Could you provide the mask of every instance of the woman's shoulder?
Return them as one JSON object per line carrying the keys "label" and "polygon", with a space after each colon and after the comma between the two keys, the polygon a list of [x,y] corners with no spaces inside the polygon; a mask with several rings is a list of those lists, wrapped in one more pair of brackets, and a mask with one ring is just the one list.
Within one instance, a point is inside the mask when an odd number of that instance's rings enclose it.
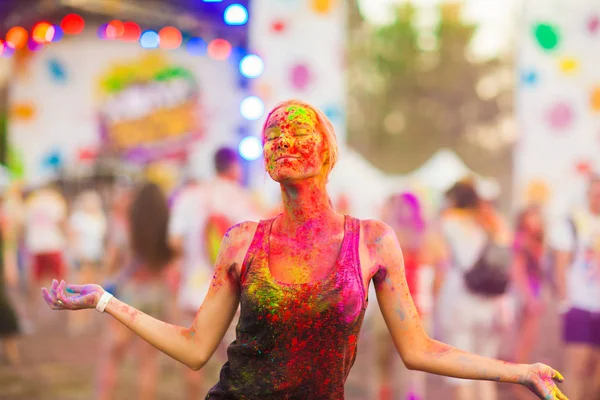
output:
{"label": "woman's shoulder", "polygon": [[393,229],[389,225],[384,222],[380,220],[372,219],[359,219],[360,224],[361,228],[361,232],[364,237],[365,244],[376,244],[380,242],[387,236],[391,235],[395,238],[395,233]]}

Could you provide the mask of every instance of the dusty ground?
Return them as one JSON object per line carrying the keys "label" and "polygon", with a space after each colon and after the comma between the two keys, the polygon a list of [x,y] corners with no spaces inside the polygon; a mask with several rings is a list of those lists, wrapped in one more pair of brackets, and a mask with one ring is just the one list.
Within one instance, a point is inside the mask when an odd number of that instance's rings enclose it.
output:
{"label": "dusty ground", "polygon": [[[98,314],[92,311],[95,327],[85,334],[75,337],[67,336],[64,312],[51,312],[42,312],[43,319],[37,319],[35,331],[30,335],[24,336],[21,343],[23,362],[19,367],[8,366],[5,362],[0,363],[0,399],[7,400],[74,400],[93,399],[95,374],[103,323],[110,316]],[[372,343],[368,339],[368,331],[363,331],[356,364],[347,382],[347,400],[368,400],[377,398],[372,390],[373,374],[373,362],[370,356]],[[561,356],[556,315],[548,314],[544,321],[538,348],[535,352],[537,360],[561,367]],[[162,372],[160,377],[158,399],[162,400],[183,398],[183,381],[181,375],[182,368],[174,361],[161,356]],[[129,357],[121,370],[121,377],[117,399],[135,399],[135,376],[136,366],[133,357]],[[429,399],[448,399],[448,387],[438,377],[432,376],[428,378]],[[211,367],[207,372],[211,386],[216,381],[217,367]],[[501,384],[501,399],[511,399],[515,397]],[[506,345],[512,340],[507,336]]]}

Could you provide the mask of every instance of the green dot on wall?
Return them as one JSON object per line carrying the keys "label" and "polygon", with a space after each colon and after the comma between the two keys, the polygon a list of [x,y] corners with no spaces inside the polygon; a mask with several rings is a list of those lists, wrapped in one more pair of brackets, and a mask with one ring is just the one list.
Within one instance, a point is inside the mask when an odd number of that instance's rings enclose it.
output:
{"label": "green dot on wall", "polygon": [[534,34],[537,42],[543,49],[547,51],[554,50],[558,45],[560,41],[560,35],[557,27],[553,25],[546,23],[540,23],[535,25],[534,30]]}

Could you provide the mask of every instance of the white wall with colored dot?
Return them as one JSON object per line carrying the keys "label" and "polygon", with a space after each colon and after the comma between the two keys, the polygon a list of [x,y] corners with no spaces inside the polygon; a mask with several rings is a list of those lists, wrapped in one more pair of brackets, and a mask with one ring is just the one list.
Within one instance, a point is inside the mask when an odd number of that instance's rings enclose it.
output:
{"label": "white wall with colored dot", "polygon": [[559,216],[582,204],[584,199],[586,178],[592,171],[600,171],[600,2],[593,0],[575,0],[567,2],[555,0],[528,0],[524,6],[517,57],[517,87],[516,109],[519,131],[519,137],[514,156],[514,201],[517,208],[531,202],[544,203],[551,216]]}

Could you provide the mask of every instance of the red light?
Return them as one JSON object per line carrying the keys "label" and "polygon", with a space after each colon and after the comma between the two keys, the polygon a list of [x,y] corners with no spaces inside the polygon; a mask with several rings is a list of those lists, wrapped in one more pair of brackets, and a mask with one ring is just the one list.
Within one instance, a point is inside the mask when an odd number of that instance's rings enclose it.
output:
{"label": "red light", "polygon": [[23,27],[18,26],[12,28],[7,32],[5,40],[15,49],[20,49],[24,47],[27,43],[28,33]]}
{"label": "red light", "polygon": [[5,45],[4,43],[1,39],[0,41],[0,54],[1,56],[4,51],[5,47]]}
{"label": "red light", "polygon": [[39,43],[50,43],[53,39],[55,34],[55,30],[54,26],[47,22],[40,22],[33,27],[32,34],[32,41]]}
{"label": "red light", "polygon": [[124,23],[119,20],[114,20],[109,23],[107,28],[107,32],[110,30],[114,30],[114,35],[113,39],[116,38],[120,38],[124,33]]}
{"label": "red light", "polygon": [[181,45],[182,41],[182,34],[177,28],[168,26],[163,28],[159,31],[160,47],[166,49],[176,49]]}
{"label": "red light", "polygon": [[73,35],[78,34],[82,32],[85,26],[85,22],[83,18],[76,14],[67,14],[63,19],[61,23],[61,27],[65,34]]}
{"label": "red light", "polygon": [[139,25],[134,22],[129,21],[124,23],[124,29],[123,34],[121,37],[122,40],[128,42],[135,42],[139,40],[141,33],[141,29]]}
{"label": "red light", "polygon": [[208,46],[208,55],[212,58],[218,60],[226,60],[231,53],[232,47],[230,43],[227,40],[218,38],[210,42]]}

